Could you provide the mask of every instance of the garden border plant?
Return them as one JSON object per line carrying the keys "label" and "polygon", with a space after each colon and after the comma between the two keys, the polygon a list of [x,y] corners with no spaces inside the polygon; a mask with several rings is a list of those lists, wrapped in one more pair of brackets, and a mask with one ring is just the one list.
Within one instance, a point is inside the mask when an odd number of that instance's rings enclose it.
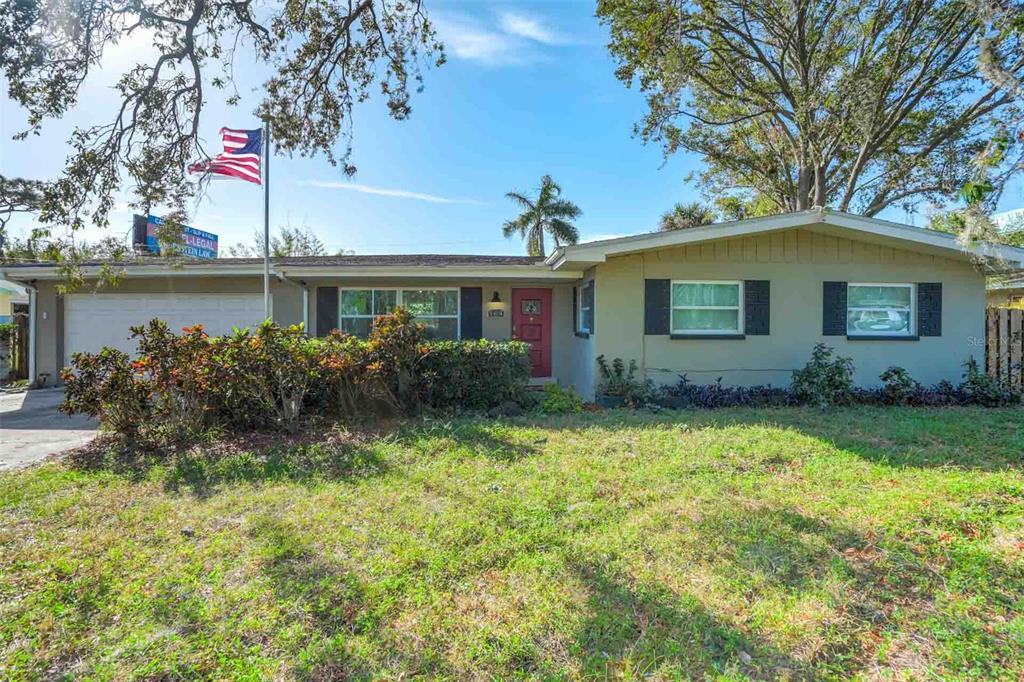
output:
{"label": "garden border plant", "polygon": [[324,338],[307,337],[301,325],[283,327],[268,321],[253,330],[241,329],[228,336],[209,337],[200,325],[175,334],[159,319],[131,330],[139,349],[136,357],[109,347],[96,354],[76,353],[62,373],[66,398],[60,409],[68,414],[85,413],[97,419],[105,430],[127,440],[161,444],[191,440],[212,428],[240,431],[263,429],[296,432],[302,419],[316,413],[356,419],[395,414],[408,415],[425,411],[483,411],[509,401],[521,401],[531,373],[527,345],[517,341],[427,341],[424,327],[403,309],[375,319],[369,339],[360,339],[336,331]]}
{"label": "garden border plant", "polygon": [[964,362],[962,380],[957,386],[945,380],[927,388],[912,378],[906,369],[892,365],[879,375],[881,386],[874,388],[856,388],[853,381],[854,369],[852,359],[837,354],[833,348],[819,342],[814,347],[811,358],[804,367],[793,372],[793,380],[788,388],[766,385],[748,386],[725,386],[721,377],[711,384],[696,384],[682,373],[676,384],[654,388],[649,380],[642,381],[636,378],[637,364],[634,359],[627,364],[617,357],[610,365],[602,355],[597,361],[603,380],[598,389],[599,395],[634,396],[632,400],[620,399],[610,406],[619,407],[625,405],[636,407],[647,405],[677,409],[695,408],[708,409],[735,407],[772,407],[810,405],[823,409],[854,404],[926,407],[933,406],[967,406],[1000,407],[1019,405],[1024,401],[1022,393],[983,372],[973,357]]}

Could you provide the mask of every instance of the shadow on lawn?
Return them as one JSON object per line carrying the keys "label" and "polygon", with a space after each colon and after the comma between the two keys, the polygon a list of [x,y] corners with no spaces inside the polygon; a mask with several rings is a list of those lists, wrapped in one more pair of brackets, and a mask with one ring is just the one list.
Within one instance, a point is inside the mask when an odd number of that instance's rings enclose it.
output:
{"label": "shadow on lawn", "polygon": [[221,486],[232,483],[285,481],[313,485],[326,480],[351,480],[384,474],[389,469],[376,444],[368,440],[341,441],[329,438],[322,441],[276,444],[246,447],[246,443],[232,443],[226,440],[182,449],[167,448],[129,451],[102,442],[71,454],[67,460],[73,468],[84,470],[107,470],[134,480],[141,480],[156,473],[166,489],[175,492],[185,491],[202,498],[212,495]]}
{"label": "shadow on lawn", "polygon": [[[799,659],[762,638],[754,627],[740,628],[715,616],[692,594],[674,592],[659,582],[633,582],[614,575],[592,562],[576,562],[572,567],[589,591],[589,617],[576,637],[589,677],[657,675],[659,666],[697,676],[744,674],[757,679],[802,679],[898,676],[922,677],[941,671],[967,670],[995,679],[1010,670],[1020,654],[1012,634],[996,632],[981,614],[970,618],[941,604],[968,593],[981,613],[1013,613],[1024,593],[1024,570],[971,547],[929,544],[925,537],[875,537],[783,507],[715,505],[718,513],[700,514],[689,529],[650,534],[651,544],[640,551],[672,566],[671,553],[677,551],[718,577],[718,588],[753,605],[762,600],[787,605],[787,610],[772,617],[799,627],[802,619],[821,620]],[[965,658],[951,663],[933,655],[935,632]],[[833,611],[830,615],[801,612],[799,604],[808,599]],[[952,555],[963,551],[960,567],[943,576]]]}
{"label": "shadow on lawn", "polygon": [[541,435],[521,437],[511,437],[507,430],[507,424],[479,418],[459,418],[454,420],[442,421],[408,422],[394,433],[395,442],[423,454],[429,455],[456,450],[475,456],[481,456],[501,462],[512,463],[539,454],[546,437]]}
{"label": "shadow on lawn", "polygon": [[571,564],[572,570],[589,592],[587,607],[589,615],[579,630],[575,643],[584,677],[591,679],[629,679],[685,673],[696,677],[705,676],[746,674],[758,678],[787,679],[808,677],[810,672],[806,663],[794,659],[759,637],[722,621],[707,610],[696,597],[686,594],[677,594],[658,584],[631,585],[593,562]]}
{"label": "shadow on lawn", "polygon": [[164,480],[165,486],[172,491],[186,490],[200,497],[207,497],[222,485],[239,482],[261,482],[284,481],[313,485],[326,480],[351,480],[380,475],[386,472],[388,467],[378,451],[370,445],[362,443],[309,443],[290,447],[272,447],[261,450],[251,450],[219,456],[194,449],[174,458]]}
{"label": "shadow on lawn", "polygon": [[[350,566],[303,539],[301,534],[276,516],[265,516],[255,523],[250,533],[253,540],[263,545],[265,556],[262,572],[270,580],[278,607],[303,626],[304,638],[302,650],[294,658],[294,674],[297,680],[380,680],[385,667],[403,674],[452,677],[448,666],[440,655],[429,650],[417,651],[388,627],[389,603],[381,589],[371,590]],[[382,661],[375,661],[361,647],[352,645],[352,639],[365,636],[385,654]]]}
{"label": "shadow on lawn", "polygon": [[870,461],[897,467],[950,467],[986,471],[996,471],[1024,467],[1024,409],[871,407],[839,408],[827,411],[810,408],[783,407],[779,408],[749,408],[710,410],[665,410],[656,414],[643,410],[618,410],[602,413],[549,418],[527,418],[525,424],[536,423],[538,427],[558,429],[592,426],[614,431],[619,428],[633,428],[657,424],[684,424],[693,429],[718,429],[744,425],[795,430],[806,436],[828,443]]}

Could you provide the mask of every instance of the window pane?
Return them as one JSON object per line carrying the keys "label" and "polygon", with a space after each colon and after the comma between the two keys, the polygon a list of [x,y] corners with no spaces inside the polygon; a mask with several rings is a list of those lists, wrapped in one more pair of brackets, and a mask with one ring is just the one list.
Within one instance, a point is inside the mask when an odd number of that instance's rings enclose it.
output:
{"label": "window pane", "polygon": [[373,304],[374,310],[373,315],[384,315],[393,312],[397,306],[397,290],[374,290],[374,299]]}
{"label": "window pane", "polygon": [[584,308],[582,314],[582,325],[585,330],[589,331],[593,329],[593,308]]}
{"label": "window pane", "polygon": [[364,338],[369,336],[372,323],[372,318],[342,318],[340,321],[340,327],[341,331],[360,337]]}
{"label": "window pane", "polygon": [[458,320],[455,318],[422,318],[416,320],[425,326],[426,338],[431,339],[457,340],[458,336]]}
{"label": "window pane", "polygon": [[367,315],[371,314],[371,290],[342,290],[340,300],[340,315]]}
{"label": "window pane", "polygon": [[878,286],[849,286],[848,291],[848,307],[853,308],[865,307],[870,308],[898,308],[909,309],[911,302],[911,287],[907,286],[894,287]]}
{"label": "window pane", "polygon": [[672,315],[672,330],[677,331],[716,331],[739,332],[739,310],[701,310],[685,309],[683,310],[673,310]]}
{"label": "window pane", "polygon": [[673,307],[696,306],[739,306],[739,284],[693,283],[680,283],[673,286]]}
{"label": "window pane", "polygon": [[875,333],[906,334],[910,333],[910,311],[889,309],[890,310],[848,310],[848,333]]}
{"label": "window pane", "polygon": [[408,290],[403,292],[403,306],[416,316],[441,315],[456,315],[458,311],[458,291],[452,290]]}

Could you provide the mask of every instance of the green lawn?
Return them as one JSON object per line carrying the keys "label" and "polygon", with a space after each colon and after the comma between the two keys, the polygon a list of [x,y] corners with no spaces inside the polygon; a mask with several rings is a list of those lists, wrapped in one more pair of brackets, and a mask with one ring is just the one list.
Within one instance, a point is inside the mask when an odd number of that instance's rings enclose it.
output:
{"label": "green lawn", "polygon": [[862,409],[821,412],[799,409],[664,413],[618,412],[497,422],[485,419],[406,423],[385,437],[335,432],[275,451],[220,446],[218,456],[194,454],[168,466],[93,468],[66,463],[0,476],[0,679],[115,679],[580,678],[1021,678],[1024,674],[1024,414],[1021,410]]}

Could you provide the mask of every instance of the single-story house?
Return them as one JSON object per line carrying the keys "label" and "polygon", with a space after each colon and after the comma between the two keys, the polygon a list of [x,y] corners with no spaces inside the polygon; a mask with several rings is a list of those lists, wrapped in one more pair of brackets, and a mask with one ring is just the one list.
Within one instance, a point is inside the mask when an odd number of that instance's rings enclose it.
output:
{"label": "single-story house", "polygon": [[[959,379],[962,363],[971,357],[984,361],[986,272],[1019,273],[1024,267],[1024,249],[985,243],[966,253],[950,234],[816,208],[809,211],[563,246],[546,258],[502,256],[433,255],[337,256],[272,260],[272,318],[282,324],[304,323],[312,334],[322,335],[335,328],[365,334],[373,317],[398,305],[409,307],[437,338],[521,339],[531,344],[534,375],[575,387],[583,396],[593,397],[598,380],[597,356],[635,360],[645,375],[662,384],[684,373],[697,383],[788,385],[793,370],[805,365],[815,344],[822,341],[853,359],[858,385],[878,384],[878,375],[890,365],[903,366],[922,383]],[[124,280],[115,288],[59,295],[60,273],[52,264],[0,265],[0,277],[27,286],[31,295],[31,376],[53,382],[72,354],[111,345],[130,350],[128,327],[158,316],[174,327],[203,323],[212,335],[261,321],[263,314],[262,260],[232,258],[179,263],[151,260],[124,266]],[[83,275],[95,275],[102,264],[84,264]]]}
{"label": "single-story house", "polygon": [[988,307],[1019,307],[1024,306],[1024,278],[1019,279],[1012,279],[998,282],[989,286],[986,299]]}
{"label": "single-story house", "polygon": [[28,299],[27,294],[23,288],[11,283],[0,282],[0,323],[8,323],[13,321],[14,317],[14,305],[27,303]]}

